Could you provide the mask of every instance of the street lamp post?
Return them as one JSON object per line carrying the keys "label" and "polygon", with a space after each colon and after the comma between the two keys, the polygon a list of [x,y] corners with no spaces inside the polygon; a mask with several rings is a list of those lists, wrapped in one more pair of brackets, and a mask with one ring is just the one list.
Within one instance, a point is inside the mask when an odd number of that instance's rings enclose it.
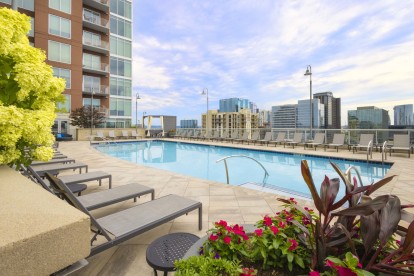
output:
{"label": "street lamp post", "polygon": [[204,88],[202,91],[201,95],[206,95],[207,104],[206,121],[206,135],[208,131],[208,115],[209,105],[208,90],[207,88]]}
{"label": "street lamp post", "polygon": [[138,111],[137,107],[138,103],[138,100],[141,99],[138,92],[137,91],[136,98],[136,132],[138,129]]}
{"label": "street lamp post", "polygon": [[91,112],[91,123],[90,136],[91,136],[90,140],[92,140],[92,136],[93,122],[94,109],[93,104],[93,95],[94,91],[92,89],[91,94],[91,106],[90,104]]}
{"label": "street lamp post", "polygon": [[312,108],[312,78],[311,65],[308,65],[306,71],[304,75],[307,76],[309,75],[310,79],[310,105],[309,103],[310,109],[310,114],[309,119],[310,117],[310,138],[312,138],[312,122],[313,124],[312,115],[313,115]]}

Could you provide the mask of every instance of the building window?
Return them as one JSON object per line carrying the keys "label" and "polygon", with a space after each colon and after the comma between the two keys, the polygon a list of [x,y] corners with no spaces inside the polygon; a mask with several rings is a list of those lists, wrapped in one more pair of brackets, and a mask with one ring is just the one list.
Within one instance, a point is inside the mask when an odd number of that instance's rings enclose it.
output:
{"label": "building window", "polygon": [[20,8],[31,11],[34,11],[34,0],[17,0],[17,6]]}
{"label": "building window", "polygon": [[111,13],[114,13],[121,16],[131,19],[132,11],[131,3],[125,0],[111,0],[110,3],[110,9]]}
{"label": "building window", "polygon": [[84,19],[88,21],[89,22],[99,25],[103,25],[101,23],[101,17],[100,13],[92,11],[87,9],[83,9],[83,13]]}
{"label": "building window", "polygon": [[122,59],[121,58],[111,57],[110,62],[110,73],[116,75],[128,77],[131,77],[132,74],[131,61]]}
{"label": "building window", "polygon": [[63,103],[58,103],[56,104],[57,112],[60,113],[69,113],[71,108],[71,95],[65,94],[63,94],[65,98],[65,102]]}
{"label": "building window", "polygon": [[131,100],[129,99],[124,99],[110,98],[110,115],[113,116],[131,116]]}
{"label": "building window", "polygon": [[70,38],[71,36],[71,21],[68,19],[57,16],[50,14],[49,15],[49,34],[60,36],[66,38]]}
{"label": "building window", "polygon": [[70,45],[49,40],[48,43],[48,58],[50,61],[54,61],[71,64],[71,45]]}
{"label": "building window", "polygon": [[117,35],[122,36],[129,38],[131,38],[131,22],[117,17],[115,16],[111,16],[110,21],[110,32]]}
{"label": "building window", "polygon": [[56,77],[65,79],[66,83],[65,89],[69,89],[71,88],[71,70],[62,68],[52,67],[53,69],[53,75]]}
{"label": "building window", "polygon": [[71,14],[71,0],[49,0],[49,8],[55,9],[65,13]]}
{"label": "building window", "polygon": [[116,55],[122,56],[126,57],[131,58],[132,54],[132,50],[131,41],[130,41],[120,38],[112,36],[110,38],[110,50],[111,54]]}
{"label": "building window", "polygon": [[132,84],[131,80],[123,79],[112,77],[110,79],[110,94],[113,95],[120,96],[131,97],[132,85]]}
{"label": "building window", "polygon": [[[98,108],[101,106],[101,100],[99,99],[95,99],[94,97],[93,102],[93,107]],[[91,102],[92,98],[83,98],[83,106],[90,106],[91,104]]]}
{"label": "building window", "polygon": [[98,34],[92,33],[93,32],[83,31],[83,41],[85,44],[94,46],[98,47],[102,47],[101,38],[102,37]]}
{"label": "building window", "polygon": [[100,85],[101,79],[100,77],[96,77],[84,75],[83,78],[83,91],[92,93],[100,93]]}
{"label": "building window", "polygon": [[83,56],[83,67],[92,69],[97,70],[101,70],[101,63],[100,56],[84,53]]}
{"label": "building window", "polygon": [[13,0],[0,0],[1,3],[5,3],[6,4],[11,5],[12,1]]}

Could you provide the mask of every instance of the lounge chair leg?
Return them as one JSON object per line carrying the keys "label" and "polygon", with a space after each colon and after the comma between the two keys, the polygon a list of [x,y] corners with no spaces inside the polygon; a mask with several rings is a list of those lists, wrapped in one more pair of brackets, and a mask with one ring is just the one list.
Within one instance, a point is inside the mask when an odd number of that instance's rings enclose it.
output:
{"label": "lounge chair leg", "polygon": [[134,200],[134,202],[137,202],[137,197],[135,197]]}
{"label": "lounge chair leg", "polygon": [[199,229],[201,232],[202,228],[202,206],[200,206],[199,211]]}

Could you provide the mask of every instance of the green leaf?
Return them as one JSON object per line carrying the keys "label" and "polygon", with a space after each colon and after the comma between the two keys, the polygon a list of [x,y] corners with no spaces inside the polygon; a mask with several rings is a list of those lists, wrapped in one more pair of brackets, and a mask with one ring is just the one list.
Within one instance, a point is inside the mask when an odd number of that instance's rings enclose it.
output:
{"label": "green leaf", "polygon": [[352,268],[356,268],[358,264],[358,258],[357,258],[349,252],[347,252],[345,256],[347,264],[348,264],[348,267]]}
{"label": "green leaf", "polygon": [[288,264],[288,267],[289,271],[292,271],[293,267],[293,265],[290,261]]}
{"label": "green leaf", "polygon": [[293,262],[294,258],[294,257],[293,253],[289,252],[288,251],[287,258],[287,259],[289,263]]}
{"label": "green leaf", "polygon": [[273,242],[273,247],[274,249],[278,249],[280,244],[280,240],[278,239],[274,239]]}
{"label": "green leaf", "polygon": [[305,266],[303,260],[300,256],[296,255],[295,256],[295,260],[296,264],[300,266],[301,268],[305,268]]}

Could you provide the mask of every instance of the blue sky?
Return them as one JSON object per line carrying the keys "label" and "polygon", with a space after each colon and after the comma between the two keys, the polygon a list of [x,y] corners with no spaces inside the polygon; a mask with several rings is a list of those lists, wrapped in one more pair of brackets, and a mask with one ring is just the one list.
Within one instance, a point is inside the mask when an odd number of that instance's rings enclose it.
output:
{"label": "blue sky", "polygon": [[392,106],[400,104],[414,104],[414,4],[410,1],[321,1],[229,0],[225,1],[167,0],[134,0],[133,51],[133,91],[140,94],[138,105],[139,117],[144,111],[153,115],[175,115],[180,119],[199,119],[206,108],[206,98],[200,94],[204,87],[209,89],[209,109],[218,109],[219,99],[235,97],[246,98],[256,103],[258,108],[270,110],[273,105],[296,103],[298,99],[309,99],[309,77],[304,76],[307,64],[312,66],[313,93],[331,91],[342,100],[342,124],[346,123],[347,110],[354,109],[358,106],[372,105],[389,110],[389,115],[393,118]]}

